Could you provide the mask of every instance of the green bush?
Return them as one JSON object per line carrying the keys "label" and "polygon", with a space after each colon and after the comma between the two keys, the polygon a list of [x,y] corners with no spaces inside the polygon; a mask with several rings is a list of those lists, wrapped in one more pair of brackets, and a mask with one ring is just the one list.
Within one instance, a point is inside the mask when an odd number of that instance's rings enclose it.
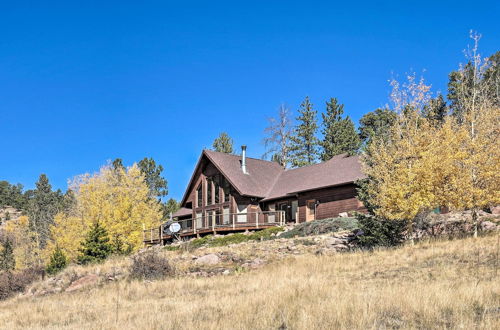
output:
{"label": "green bush", "polygon": [[112,253],[113,249],[112,245],[109,243],[109,239],[108,234],[105,228],[101,226],[99,222],[96,222],[88,233],[85,240],[82,244],[80,251],[81,254],[77,257],[78,264],[86,264],[96,262],[100,262],[104,260]]}
{"label": "green bush", "polygon": [[15,261],[13,247],[10,239],[6,238],[1,244],[0,251],[0,270],[9,271],[9,270],[13,270],[15,267]]}
{"label": "green bush", "polygon": [[62,250],[57,246],[50,258],[49,264],[48,264],[46,268],[46,272],[50,275],[53,275],[60,271],[66,267],[68,262],[67,258]]}
{"label": "green bush", "polygon": [[353,230],[359,228],[357,220],[354,218],[348,218],[341,217],[337,218],[334,218],[318,220],[313,221],[300,224],[296,226],[291,230],[280,235],[281,238],[292,238],[296,236],[302,237],[307,236],[322,234],[332,232],[336,232],[344,230]]}
{"label": "green bush", "polygon": [[358,242],[361,247],[368,248],[370,249],[379,246],[387,247],[396,246],[402,244],[405,238],[405,233],[407,229],[407,223],[404,221],[382,219],[372,215],[357,213],[357,219],[359,224],[359,228],[363,231],[362,235],[358,236]]}

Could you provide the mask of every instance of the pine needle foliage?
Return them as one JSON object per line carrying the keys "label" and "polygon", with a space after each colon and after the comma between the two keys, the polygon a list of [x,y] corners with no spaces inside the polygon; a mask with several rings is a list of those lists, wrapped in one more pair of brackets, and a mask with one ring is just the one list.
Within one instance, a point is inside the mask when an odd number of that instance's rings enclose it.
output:
{"label": "pine needle foliage", "polygon": [[87,264],[91,263],[100,262],[104,260],[112,253],[113,249],[112,245],[111,245],[107,230],[98,222],[95,222],[91,229],[88,233],[84,241],[80,250],[80,254],[77,259],[78,264]]}

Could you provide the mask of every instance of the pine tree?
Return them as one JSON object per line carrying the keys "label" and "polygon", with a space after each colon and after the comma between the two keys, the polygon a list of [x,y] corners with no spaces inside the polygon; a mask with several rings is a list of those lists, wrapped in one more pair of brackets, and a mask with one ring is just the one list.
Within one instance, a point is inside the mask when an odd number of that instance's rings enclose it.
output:
{"label": "pine tree", "polygon": [[336,98],[331,98],[329,102],[326,103],[326,114],[322,114],[323,122],[323,128],[322,132],[324,137],[320,144],[322,148],[321,157],[322,161],[326,161],[339,154],[346,153],[350,155],[354,154],[359,149],[360,141],[355,129],[354,124],[348,116],[345,118],[341,118],[344,111],[344,104],[339,104]]}
{"label": "pine tree", "polygon": [[430,100],[428,104],[424,106],[423,111],[423,117],[427,118],[430,122],[436,125],[443,123],[446,116],[448,112],[448,107],[442,95],[438,95],[437,97]]}
{"label": "pine tree", "polygon": [[168,188],[167,181],[162,175],[164,168],[159,163],[158,166],[153,158],[145,158],[137,163],[138,166],[141,172],[145,177],[145,181],[149,188],[150,192],[150,197],[160,199],[168,194]]}
{"label": "pine tree", "polygon": [[56,248],[52,254],[50,258],[49,264],[47,265],[46,270],[48,274],[53,275],[57,273],[66,267],[68,262],[67,258],[63,251],[61,250],[59,246],[56,246]]}
{"label": "pine tree", "polygon": [[11,242],[8,238],[2,241],[2,248],[0,251],[0,270],[9,271],[9,270],[13,270],[15,267],[15,263],[13,247]]}
{"label": "pine tree", "polygon": [[164,205],[163,207],[164,209],[164,213],[166,217],[170,217],[171,212],[172,214],[179,210],[180,206],[179,202],[177,202],[174,198],[170,198]]}
{"label": "pine tree", "polygon": [[359,126],[359,134],[361,139],[366,146],[376,137],[385,140],[389,135],[391,126],[397,121],[397,116],[395,112],[388,109],[384,109],[380,108],[366,114],[360,119]]}
{"label": "pine tree", "polygon": [[54,216],[60,211],[64,204],[64,197],[60,190],[56,191],[52,191],[52,188],[46,175],[42,173],[36,183],[36,188],[33,192],[28,205],[28,213],[31,231],[35,233],[38,247],[41,249],[45,248],[47,241],[50,236],[50,228],[54,223]]}
{"label": "pine tree", "polygon": [[313,106],[310,102],[309,97],[306,97],[304,101],[301,103],[297,120],[300,123],[295,127],[293,135],[291,136],[290,161],[293,167],[300,167],[316,163],[318,158],[318,140],[316,136],[318,127],[317,122],[317,111],[313,110]]}
{"label": "pine tree", "polygon": [[99,262],[105,260],[112,252],[113,248],[110,242],[107,230],[96,221],[88,233],[80,249],[80,254],[77,259],[78,264],[86,264],[94,262]]}
{"label": "pine tree", "polygon": [[213,145],[213,150],[224,153],[229,154],[233,154],[233,141],[231,137],[225,132],[221,132],[219,136],[214,140]]}

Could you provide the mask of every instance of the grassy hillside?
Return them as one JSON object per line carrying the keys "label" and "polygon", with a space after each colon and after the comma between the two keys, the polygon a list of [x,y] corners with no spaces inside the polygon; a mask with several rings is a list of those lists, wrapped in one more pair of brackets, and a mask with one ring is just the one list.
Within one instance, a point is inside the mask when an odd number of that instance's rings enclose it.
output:
{"label": "grassy hillside", "polygon": [[498,235],[491,235],[482,238],[422,243],[397,249],[371,252],[341,253],[330,256],[301,255],[273,263],[259,269],[233,275],[204,278],[196,277],[178,277],[156,282],[120,281],[83,291],[30,298],[16,298],[0,303],[0,327],[11,329],[50,327],[55,328],[94,329],[144,328],[159,329],[199,328],[206,329],[304,329],[347,328],[365,329],[408,328],[431,328],[500,329],[500,284],[498,271]]}

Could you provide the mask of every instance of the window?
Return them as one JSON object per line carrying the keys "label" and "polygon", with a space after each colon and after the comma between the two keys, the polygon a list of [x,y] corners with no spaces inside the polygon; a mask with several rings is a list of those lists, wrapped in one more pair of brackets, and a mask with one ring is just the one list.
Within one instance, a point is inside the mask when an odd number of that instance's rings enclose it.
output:
{"label": "window", "polygon": [[197,204],[196,205],[197,207],[201,207],[203,205],[202,200],[202,187],[201,182],[196,191],[197,200]]}
{"label": "window", "polygon": [[223,208],[223,224],[229,224],[230,222],[230,214],[229,209],[230,208],[227,207]]}
{"label": "window", "polygon": [[247,205],[237,205],[238,210],[237,221],[238,222],[247,222]]}
{"label": "window", "polygon": [[223,189],[224,195],[224,202],[228,202],[230,199],[230,185],[228,181],[223,177],[221,177],[221,184]]}
{"label": "window", "polygon": [[268,222],[270,223],[274,223],[276,218],[275,217],[275,204],[273,203],[268,205],[269,212],[268,215]]}
{"label": "window", "polygon": [[207,178],[206,181],[206,186],[207,196],[206,205],[211,205],[213,203],[212,198],[212,178]]}
{"label": "window", "polygon": [[196,213],[196,228],[201,228],[203,226],[203,222],[202,213],[200,212],[198,213]]}
{"label": "window", "polygon": [[219,185],[220,176],[216,176],[214,182],[213,180],[214,186],[214,190],[215,196],[214,194],[215,204],[218,204],[220,202],[219,193],[220,183]]}

